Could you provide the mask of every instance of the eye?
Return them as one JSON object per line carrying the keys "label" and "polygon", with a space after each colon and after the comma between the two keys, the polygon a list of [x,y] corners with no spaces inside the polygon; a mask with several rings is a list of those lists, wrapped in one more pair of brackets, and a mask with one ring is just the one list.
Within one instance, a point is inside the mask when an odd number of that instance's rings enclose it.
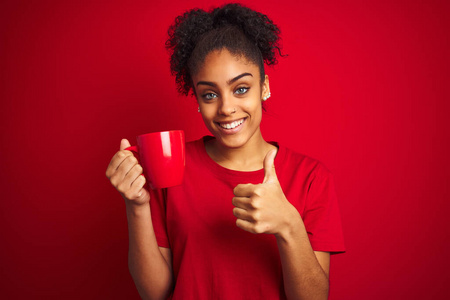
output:
{"label": "eye", "polygon": [[206,100],[211,100],[217,97],[217,95],[213,93],[205,93],[207,94],[203,94],[202,97]]}
{"label": "eye", "polygon": [[247,93],[250,88],[246,87],[238,87],[240,88],[236,89],[235,94],[241,95]]}

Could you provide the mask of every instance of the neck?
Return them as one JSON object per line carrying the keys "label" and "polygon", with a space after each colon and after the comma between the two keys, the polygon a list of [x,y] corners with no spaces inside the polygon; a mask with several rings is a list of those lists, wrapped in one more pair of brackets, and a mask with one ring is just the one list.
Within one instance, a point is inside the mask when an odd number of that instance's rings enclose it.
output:
{"label": "neck", "polygon": [[229,169],[241,171],[253,171],[263,169],[263,163],[266,153],[275,147],[264,140],[260,131],[259,131],[243,146],[236,148],[230,148],[223,145],[216,139],[211,140],[210,142],[206,144],[206,150],[208,154],[215,162],[224,167]]}

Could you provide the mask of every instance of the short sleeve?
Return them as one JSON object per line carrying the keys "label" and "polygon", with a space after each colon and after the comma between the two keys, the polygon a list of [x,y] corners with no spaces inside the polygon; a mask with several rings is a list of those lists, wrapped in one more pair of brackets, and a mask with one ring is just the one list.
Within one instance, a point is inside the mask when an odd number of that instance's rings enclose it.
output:
{"label": "short sleeve", "polygon": [[343,237],[340,213],[337,200],[333,178],[330,172],[324,167],[320,165],[315,171],[314,176],[309,186],[306,203],[305,211],[303,219],[313,251],[321,251],[335,253],[340,253],[345,252],[345,247]]}
{"label": "short sleeve", "polygon": [[166,222],[166,207],[165,202],[166,196],[165,189],[158,189],[154,190],[149,188],[150,196],[150,206],[152,221],[153,226],[157,242],[160,247],[170,248],[170,245],[167,233]]}

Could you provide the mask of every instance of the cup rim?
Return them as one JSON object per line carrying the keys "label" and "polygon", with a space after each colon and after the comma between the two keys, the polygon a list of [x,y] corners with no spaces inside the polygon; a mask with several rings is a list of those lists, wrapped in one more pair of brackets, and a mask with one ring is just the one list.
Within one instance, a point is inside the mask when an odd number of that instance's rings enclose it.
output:
{"label": "cup rim", "polygon": [[143,137],[153,135],[160,135],[164,133],[183,133],[184,135],[184,130],[169,130],[165,131],[160,131],[147,133],[136,136],[139,137]]}

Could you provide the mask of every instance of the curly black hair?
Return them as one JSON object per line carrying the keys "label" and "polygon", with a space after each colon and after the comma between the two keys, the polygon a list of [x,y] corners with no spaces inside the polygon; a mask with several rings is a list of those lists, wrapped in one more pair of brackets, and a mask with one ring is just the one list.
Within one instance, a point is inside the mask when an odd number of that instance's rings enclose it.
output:
{"label": "curly black hair", "polygon": [[277,63],[277,56],[280,52],[279,40],[280,30],[266,15],[255,11],[240,4],[232,3],[213,9],[208,12],[201,9],[193,9],[177,17],[168,30],[169,38],[166,42],[166,47],[171,55],[170,62],[171,73],[175,76],[178,90],[181,94],[188,95],[191,90],[194,95],[191,75],[196,74],[209,53],[214,50],[226,49],[234,55],[242,56],[259,66],[262,83],[265,77],[264,64],[272,65]]}

